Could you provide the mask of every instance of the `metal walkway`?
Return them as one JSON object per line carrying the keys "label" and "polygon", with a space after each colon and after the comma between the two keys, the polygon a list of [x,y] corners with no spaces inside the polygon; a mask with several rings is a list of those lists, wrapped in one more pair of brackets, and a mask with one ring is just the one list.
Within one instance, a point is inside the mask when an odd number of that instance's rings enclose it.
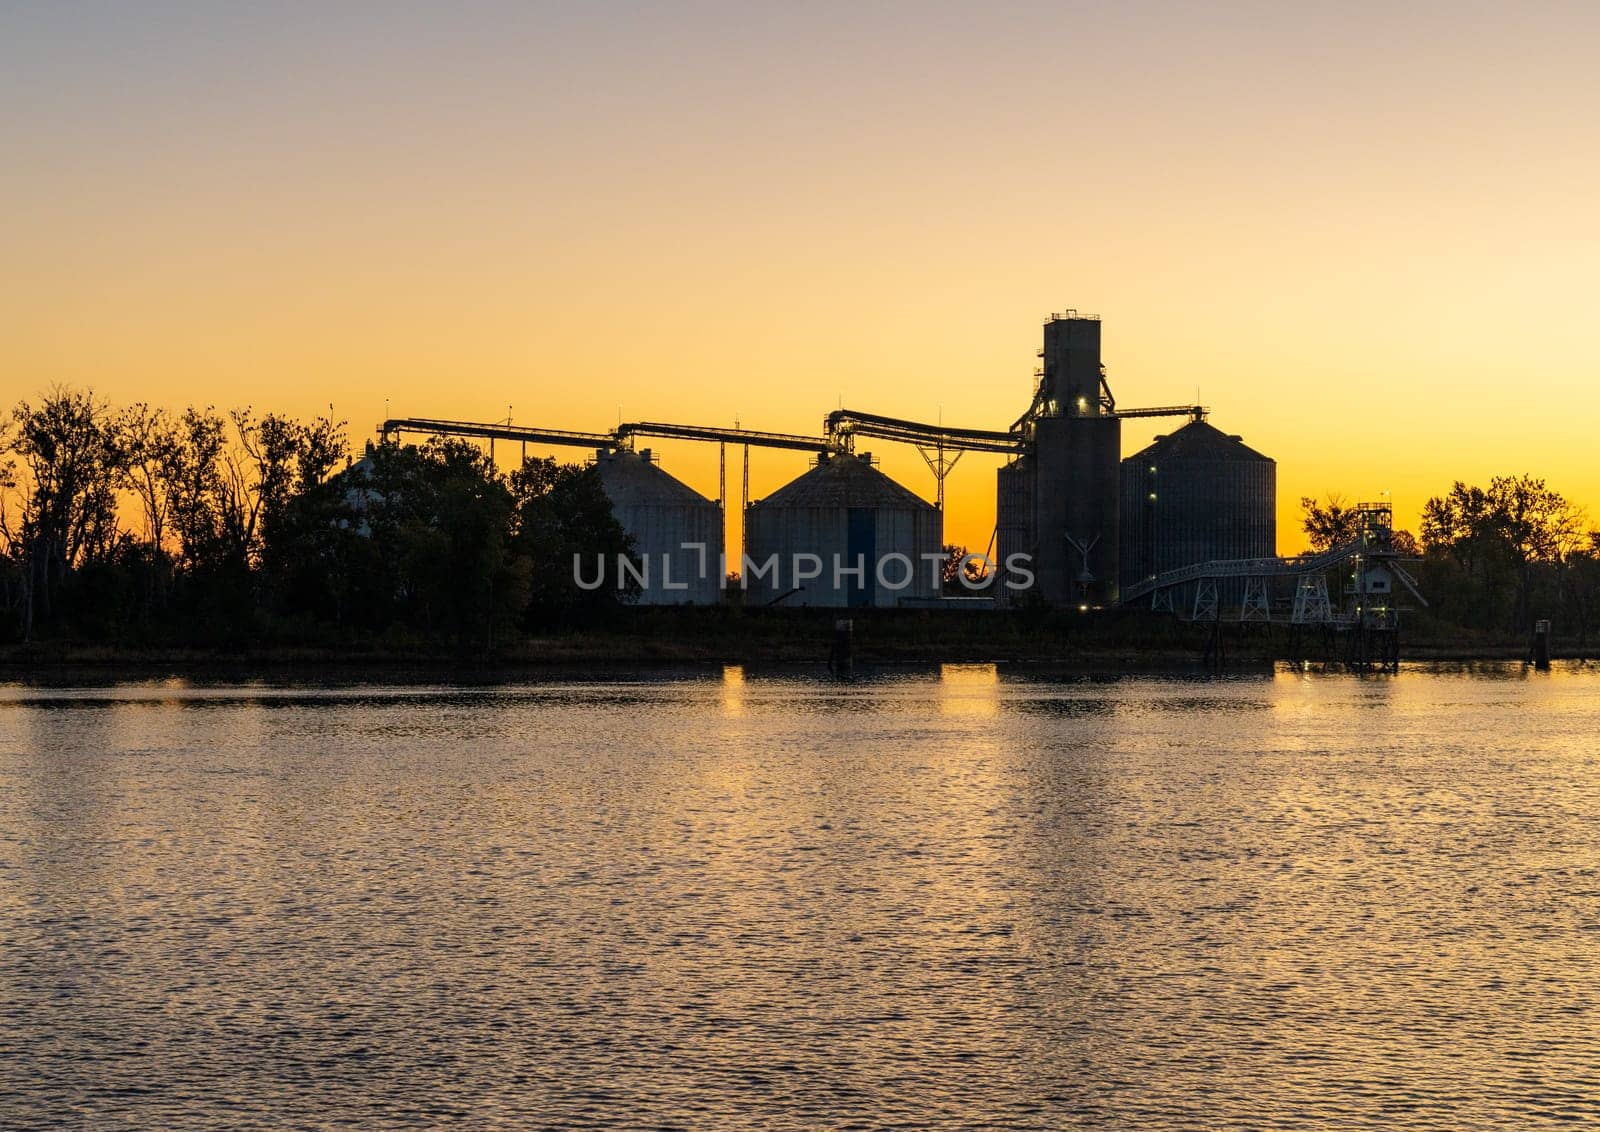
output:
{"label": "metal walkway", "polygon": [[1325,570],[1346,561],[1368,548],[1367,538],[1363,535],[1323,552],[1296,556],[1232,560],[1215,560],[1194,564],[1151,577],[1123,590],[1120,596],[1121,604],[1129,604],[1154,592],[1206,578],[1284,577]]}
{"label": "metal walkway", "polygon": [[[1219,620],[1217,580],[1245,579],[1244,598],[1240,611],[1240,621],[1271,620],[1270,579],[1297,578],[1290,622],[1331,624],[1349,619],[1362,620],[1372,612],[1366,578],[1370,571],[1382,567],[1424,607],[1428,605],[1415,580],[1401,565],[1401,556],[1393,548],[1389,526],[1385,522],[1325,551],[1284,557],[1207,561],[1165,572],[1123,589],[1118,602],[1126,606],[1150,596],[1152,608],[1173,612],[1173,592],[1183,585],[1196,584],[1194,620]],[[1336,610],[1328,594],[1325,572],[1353,559],[1358,562],[1357,599],[1348,617]]]}

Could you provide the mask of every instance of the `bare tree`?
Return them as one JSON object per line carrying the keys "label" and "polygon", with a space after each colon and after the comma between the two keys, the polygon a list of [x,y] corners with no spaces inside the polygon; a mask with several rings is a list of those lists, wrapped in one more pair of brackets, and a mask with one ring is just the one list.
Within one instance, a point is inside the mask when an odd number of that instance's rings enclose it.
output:
{"label": "bare tree", "polygon": [[24,637],[31,636],[35,618],[51,616],[57,591],[72,568],[109,553],[119,534],[115,494],[123,479],[127,456],[116,417],[91,392],[54,388],[34,407],[24,400],[13,410],[4,450],[20,462],[23,478],[16,537],[23,561],[25,604],[23,615]]}
{"label": "bare tree", "polygon": [[154,559],[164,554],[166,529],[171,505],[164,473],[172,460],[174,447],[179,443],[177,426],[165,410],[139,401],[121,414],[120,427],[126,448],[126,484],[138,500],[143,513],[146,535]]}
{"label": "bare tree", "polygon": [[223,457],[226,446],[225,422],[208,407],[202,410],[190,406],[178,419],[160,473],[168,510],[168,517],[184,564],[191,569],[212,563],[222,540],[221,519],[223,487]]}

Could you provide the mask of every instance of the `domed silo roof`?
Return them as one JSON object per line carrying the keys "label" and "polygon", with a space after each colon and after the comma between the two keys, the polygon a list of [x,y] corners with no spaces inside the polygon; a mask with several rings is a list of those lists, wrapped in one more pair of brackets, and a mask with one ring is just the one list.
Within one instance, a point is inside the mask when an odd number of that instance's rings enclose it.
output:
{"label": "domed silo roof", "polygon": [[870,456],[847,453],[835,453],[821,459],[809,470],[763,499],[753,503],[751,507],[864,507],[883,506],[935,510],[933,506],[871,465]]}
{"label": "domed silo roof", "polygon": [[[836,606],[893,606],[905,598],[929,599],[938,596],[937,569],[922,556],[940,554],[943,518],[937,508],[872,466],[868,457],[836,452],[822,456],[811,469],[748,508],[746,515],[745,583],[754,603],[780,600],[789,605]],[[812,558],[820,561],[820,576],[800,577]],[[762,575],[763,566],[776,573]]]}
{"label": "domed silo roof", "polygon": [[715,507],[716,504],[667,472],[656,463],[649,448],[636,452],[625,449],[597,453],[596,464],[603,486],[615,505],[694,505]]}
{"label": "domed silo roof", "polygon": [[1239,436],[1224,433],[1206,421],[1194,421],[1171,434],[1162,436],[1122,462],[1121,488],[1122,582],[1127,587],[1154,575],[1204,562],[1272,557],[1276,552],[1276,461],[1245,445]]}
{"label": "domed silo roof", "polygon": [[1173,433],[1157,437],[1151,444],[1129,459],[1156,457],[1163,459],[1275,462],[1268,457],[1245,445],[1239,435],[1227,435],[1204,420],[1196,420]]}
{"label": "domed silo roof", "polygon": [[711,604],[722,599],[723,512],[720,505],[700,494],[655,464],[648,449],[638,452],[623,449],[597,453],[596,470],[618,521],[633,539],[635,552],[646,575],[639,599],[641,604]]}

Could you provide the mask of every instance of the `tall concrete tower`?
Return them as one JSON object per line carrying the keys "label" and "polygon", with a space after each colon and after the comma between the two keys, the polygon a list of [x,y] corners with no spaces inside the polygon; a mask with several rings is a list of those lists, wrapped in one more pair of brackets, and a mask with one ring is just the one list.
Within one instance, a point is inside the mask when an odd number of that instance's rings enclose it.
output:
{"label": "tall concrete tower", "polygon": [[1101,324],[1098,318],[1070,312],[1052,317],[1045,325],[1042,374],[1039,388],[1022,428],[1031,442],[1026,452],[1001,470],[998,483],[998,537],[1001,560],[1018,550],[1032,554],[1036,593],[1048,603],[1059,606],[1115,604],[1118,589],[1120,422],[1103,375],[1100,354]]}
{"label": "tall concrete tower", "polygon": [[1043,415],[1054,417],[1099,417],[1108,414],[1115,406],[1102,402],[1103,377],[1100,353],[1101,341],[1101,323],[1098,318],[1078,315],[1073,312],[1063,316],[1053,316],[1044,326],[1042,394],[1051,407]]}

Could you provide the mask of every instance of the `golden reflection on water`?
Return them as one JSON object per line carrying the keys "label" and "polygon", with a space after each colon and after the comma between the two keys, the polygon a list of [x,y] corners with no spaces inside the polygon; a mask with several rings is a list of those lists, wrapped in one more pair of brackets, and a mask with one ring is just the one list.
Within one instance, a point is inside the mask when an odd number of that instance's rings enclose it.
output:
{"label": "golden reflection on water", "polygon": [[744,692],[745,688],[745,673],[742,665],[725,665],[723,669],[721,691],[723,714],[728,717],[742,717],[745,712]]}
{"label": "golden reflection on water", "polygon": [[947,716],[982,717],[996,717],[999,707],[999,682],[997,666],[993,664],[943,664],[940,670],[938,705],[940,714]]}
{"label": "golden reflection on water", "polygon": [[398,1105],[475,1117],[485,1126],[736,1126],[1083,1127],[1523,1128],[1598,1116],[1594,1071],[1600,791],[1600,676],[1407,671],[1384,679],[1282,670],[1273,678],[1077,680],[956,666],[849,681],[724,668],[721,680],[586,682],[476,690],[195,688],[169,709],[157,685],[93,690],[77,704],[0,687],[0,1059],[0,1127],[33,1127],[79,1103],[93,1127],[392,1126]]}

